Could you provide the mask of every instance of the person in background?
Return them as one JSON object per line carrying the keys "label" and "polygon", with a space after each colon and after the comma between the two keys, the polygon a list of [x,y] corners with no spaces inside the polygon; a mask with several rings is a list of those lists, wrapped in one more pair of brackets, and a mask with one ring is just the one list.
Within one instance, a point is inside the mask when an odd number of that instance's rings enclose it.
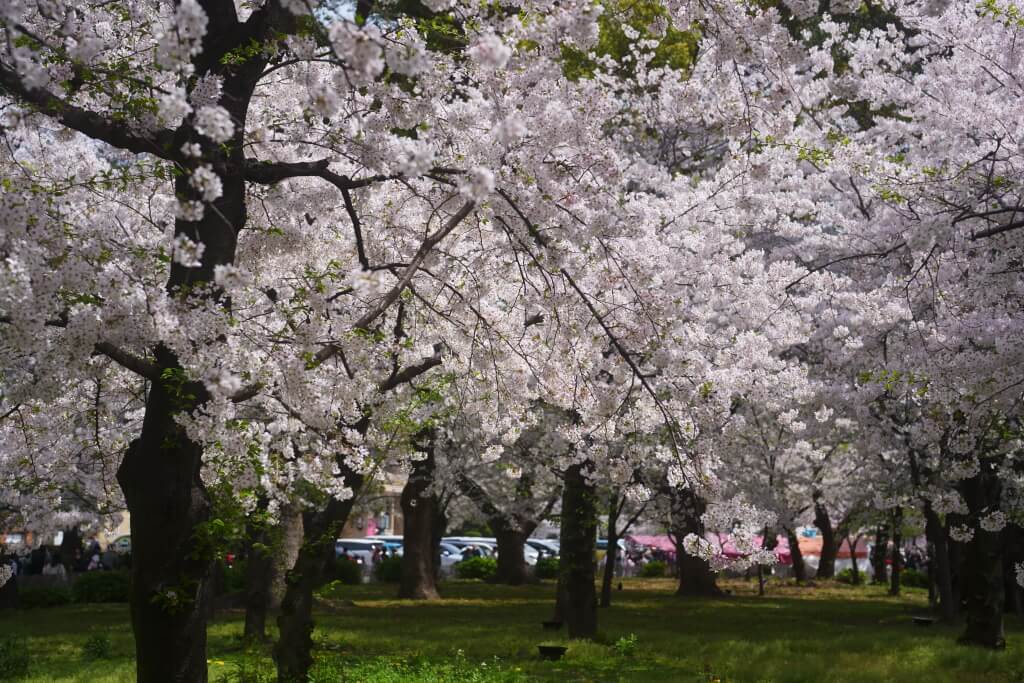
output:
{"label": "person in background", "polygon": [[67,579],[67,572],[61,561],[60,554],[54,553],[50,558],[48,563],[43,567],[42,574],[45,576],[55,576],[59,582],[65,582]]}

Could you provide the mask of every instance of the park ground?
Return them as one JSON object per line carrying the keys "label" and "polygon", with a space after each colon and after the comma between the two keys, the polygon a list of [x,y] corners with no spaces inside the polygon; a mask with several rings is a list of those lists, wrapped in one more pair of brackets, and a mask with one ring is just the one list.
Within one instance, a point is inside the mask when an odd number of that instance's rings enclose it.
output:
{"label": "park ground", "polygon": [[[959,626],[916,626],[911,617],[925,612],[926,592],[911,588],[895,599],[881,587],[827,583],[806,587],[770,583],[767,597],[755,596],[755,584],[738,580],[724,582],[733,595],[720,601],[675,598],[671,580],[626,579],[611,608],[600,610],[600,643],[565,642],[560,635],[543,632],[540,622],[551,615],[552,583],[514,588],[471,582],[445,583],[443,600],[426,604],[395,599],[393,585],[333,586],[323,591],[315,635],[318,663],[312,680],[379,683],[547,681],[732,683],[759,682],[932,682],[1024,683],[1024,623],[1016,616],[1007,617],[1007,650],[992,652],[955,645]],[[126,605],[76,605],[0,612],[0,638],[13,638],[29,651],[31,670],[25,681],[133,682],[132,641]],[[215,683],[259,683],[274,681],[268,647],[248,647],[242,640],[242,612],[220,612],[209,628],[209,679]],[[558,662],[541,661],[536,654],[539,643],[567,643],[567,655]]]}

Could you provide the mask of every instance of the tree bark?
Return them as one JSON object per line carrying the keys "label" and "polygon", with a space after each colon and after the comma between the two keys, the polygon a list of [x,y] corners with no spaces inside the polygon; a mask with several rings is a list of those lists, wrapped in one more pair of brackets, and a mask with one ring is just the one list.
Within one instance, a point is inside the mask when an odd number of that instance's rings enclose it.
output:
{"label": "tree bark", "polygon": [[902,508],[896,508],[891,514],[892,532],[891,571],[889,595],[896,596],[900,595],[901,587],[902,556],[901,555],[903,513]]}
{"label": "tree bark", "polygon": [[938,598],[938,606],[942,620],[946,622],[952,622],[958,617],[959,607],[954,597],[948,540],[946,531],[938,515],[934,510],[930,502],[925,501],[923,510],[926,523],[925,527],[926,537],[929,544],[930,558],[929,565],[932,578]]}
{"label": "tree bark", "polygon": [[282,508],[280,515],[280,521],[276,530],[275,549],[273,560],[268,601],[268,608],[272,610],[280,609],[286,589],[286,574],[294,567],[298,554],[303,542],[303,516],[300,506],[289,504]]}
{"label": "tree bark", "polygon": [[681,491],[672,491],[672,534],[676,549],[676,561],[679,584],[676,592],[676,596],[721,597],[724,593],[717,585],[716,575],[703,559],[689,555],[683,547],[683,541],[688,534],[692,533],[704,538],[705,528],[701,518],[706,508],[705,501],[688,489]]}
{"label": "tree bark", "polygon": [[274,652],[279,682],[284,683],[306,683],[312,663],[312,635],[314,624],[312,617],[313,591],[324,582],[327,567],[334,558],[336,537],[350,515],[355,499],[363,484],[363,475],[353,472],[343,462],[339,462],[341,473],[354,495],[343,502],[332,498],[322,510],[303,514],[304,541],[300,549],[293,569],[287,573],[285,594],[277,621],[280,633]]}
{"label": "tree bark", "polygon": [[438,512],[438,500],[431,491],[435,467],[433,438],[429,438],[427,444],[423,446],[427,455],[425,459],[413,462],[412,470],[401,495],[401,505],[404,519],[402,569],[398,596],[405,599],[422,600],[435,600],[440,597],[436,585],[437,565],[434,542],[435,522]]}
{"label": "tree bark", "polygon": [[851,563],[852,585],[860,585],[862,581],[856,555],[856,549],[862,535],[858,534],[855,538],[846,537],[846,541],[851,557]]}
{"label": "tree bark", "polygon": [[269,606],[274,563],[272,555],[270,534],[264,524],[247,524],[245,595],[245,616],[243,636],[247,642],[261,642],[266,640],[266,619]]}
{"label": "tree bark", "polygon": [[876,584],[884,584],[888,583],[886,558],[888,553],[888,533],[885,525],[879,525],[876,529],[875,543],[871,552],[871,559],[874,575],[872,582]]}
{"label": "tree bark", "polygon": [[[151,385],[141,436],[130,444],[117,475],[131,516],[132,558],[130,590],[132,624],[135,637],[137,677],[139,681],[203,682],[207,680],[206,643],[206,603],[210,595],[205,587],[212,561],[212,549],[199,542],[196,531],[209,518],[211,502],[200,476],[202,448],[189,440],[174,420],[177,399],[167,382],[155,382]],[[184,386],[199,395],[205,394],[205,387],[191,383]],[[160,354],[168,365],[167,352],[161,349]]]}
{"label": "tree bark", "polygon": [[597,633],[597,621],[594,561],[597,528],[596,497],[594,485],[588,478],[594,465],[589,461],[578,464],[573,464],[565,471],[562,503],[560,541],[561,550],[559,571],[560,575],[560,585],[564,586],[562,620],[567,624],[569,637],[576,639],[592,639]]}
{"label": "tree bark", "polygon": [[807,577],[806,567],[802,553],[799,546],[799,539],[794,530],[787,528],[785,529],[789,545],[794,576],[796,582],[805,582]]}
{"label": "tree bark", "polygon": [[824,504],[816,497],[814,504],[815,516],[815,525],[819,530],[822,536],[822,548],[819,561],[819,565],[816,574],[816,579],[830,579],[835,577],[835,565],[838,547],[835,529],[832,525],[828,511]]}
{"label": "tree bark", "polygon": [[[1001,532],[986,531],[979,526],[967,547],[964,566],[967,593],[966,628],[960,639],[961,643],[975,645],[993,649],[1005,648],[1005,638],[1003,624],[1004,589]],[[1001,498],[1001,483],[993,462],[982,457],[978,474],[960,483],[961,494],[972,515],[979,516],[984,509],[997,507]]]}
{"label": "tree bark", "polygon": [[515,586],[526,584],[530,578],[525,557],[525,545],[531,531],[511,527],[507,522],[505,517],[489,519],[490,525],[495,534],[497,545],[497,567],[493,582]]}
{"label": "tree bark", "polygon": [[[209,593],[204,586],[212,563],[212,548],[197,533],[210,516],[211,502],[200,475],[203,453],[201,445],[191,441],[173,416],[197,409],[210,399],[203,383],[186,376],[174,354],[161,344],[153,350],[157,376],[151,380],[141,433],[128,448],[116,475],[131,515],[132,556],[131,611],[135,642],[138,681],[203,682],[207,681],[205,606]],[[237,126],[232,139],[219,146],[198,135],[187,123],[174,133],[174,149],[186,142],[200,143],[203,158],[186,162],[173,183],[176,196],[186,200],[202,199],[190,182],[190,171],[201,163],[211,163],[222,183],[222,196],[207,206],[200,221],[175,220],[174,233],[206,246],[199,267],[191,268],[172,260],[166,290],[175,297],[201,283],[214,283],[215,267],[234,263],[238,231],[245,227],[247,218],[244,143],[244,125]],[[235,122],[245,122],[252,93],[268,60],[261,54],[239,63],[220,60],[235,44],[221,38],[242,31],[234,9],[208,13],[208,31],[201,54],[194,58],[197,75],[211,73],[224,77],[221,102]],[[253,14],[253,34],[259,42],[271,28],[273,11]],[[217,292],[201,296],[218,298]]]}

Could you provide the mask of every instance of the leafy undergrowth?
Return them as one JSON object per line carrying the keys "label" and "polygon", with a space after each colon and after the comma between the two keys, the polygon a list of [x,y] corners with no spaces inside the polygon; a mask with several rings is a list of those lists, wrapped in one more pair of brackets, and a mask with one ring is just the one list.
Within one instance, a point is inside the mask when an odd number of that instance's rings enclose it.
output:
{"label": "leafy undergrowth", "polygon": [[[556,681],[725,683],[884,682],[896,681],[1024,683],[1024,626],[1017,617],[1007,617],[1008,649],[1000,653],[954,645],[960,626],[915,627],[910,616],[925,612],[925,592],[910,588],[899,599],[886,596],[884,588],[825,583],[812,587],[771,582],[767,597],[757,598],[755,583],[740,581],[724,582],[733,595],[721,600],[680,599],[672,595],[673,583],[666,579],[632,579],[613,595],[613,607],[599,611],[601,635],[596,642],[567,642],[562,634],[543,632],[540,622],[551,617],[552,583],[514,588],[456,581],[443,585],[444,599],[427,604],[395,599],[393,585],[335,586],[322,594],[324,609],[317,616],[317,663],[311,681],[375,683]],[[30,671],[26,681],[133,681],[134,675],[127,607],[123,605],[70,606],[0,613],[0,633],[15,638],[29,653]],[[241,612],[220,614],[209,628],[210,678],[213,683],[262,683],[275,680],[268,647],[252,648],[242,642]],[[536,645],[551,642],[569,646],[564,659],[552,662],[539,660]],[[102,658],[84,657],[88,642],[105,642]]]}

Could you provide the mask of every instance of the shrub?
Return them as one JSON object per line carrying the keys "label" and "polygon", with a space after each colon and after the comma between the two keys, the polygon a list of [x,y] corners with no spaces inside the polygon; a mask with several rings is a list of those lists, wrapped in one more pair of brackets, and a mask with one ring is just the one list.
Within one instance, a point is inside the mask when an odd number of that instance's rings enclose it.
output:
{"label": "shrub", "polygon": [[656,578],[666,576],[667,570],[667,565],[664,561],[658,560],[653,560],[643,565],[641,571],[641,576],[645,578]]}
{"label": "shrub", "polygon": [[468,579],[479,579],[486,580],[491,578],[495,575],[497,568],[497,563],[496,559],[488,557],[474,557],[459,562],[454,565],[456,574],[459,578]]}
{"label": "shrub", "polygon": [[35,587],[33,588],[19,588],[18,595],[18,607],[30,609],[66,605],[72,602],[72,591],[66,587]]}
{"label": "shrub", "polygon": [[[835,580],[839,582],[850,584],[854,584],[854,576],[852,568],[848,568],[836,573]],[[862,570],[859,574],[859,582],[864,583],[867,578],[865,573]]]}
{"label": "shrub", "polygon": [[613,645],[614,650],[618,656],[626,658],[634,656],[638,641],[637,636],[631,632],[629,635],[618,639]]}
{"label": "shrub", "polygon": [[23,641],[12,638],[0,639],[0,680],[9,680],[25,676],[29,673],[29,658],[27,648]]}
{"label": "shrub", "polygon": [[111,642],[109,637],[104,634],[94,634],[87,639],[82,647],[82,654],[85,659],[90,660],[106,659],[110,657],[111,651]]}
{"label": "shrub", "polygon": [[130,581],[128,571],[96,571],[82,574],[73,582],[72,590],[74,601],[82,603],[107,603],[130,602]]}
{"label": "shrub", "polygon": [[918,588],[923,588],[927,589],[929,585],[928,577],[926,573],[912,569],[904,569],[901,573],[900,579],[903,586]]}
{"label": "shrub", "polygon": [[557,578],[559,569],[559,559],[556,557],[544,557],[537,560],[534,572],[537,579],[552,579]]}
{"label": "shrub", "polygon": [[340,582],[346,585],[357,585],[363,582],[363,575],[362,566],[352,559],[345,557],[339,557],[334,560],[331,566],[329,574],[329,579]]}
{"label": "shrub", "polygon": [[374,566],[374,576],[379,581],[387,583],[397,583],[401,581],[402,569],[402,558],[397,556],[383,558]]}

